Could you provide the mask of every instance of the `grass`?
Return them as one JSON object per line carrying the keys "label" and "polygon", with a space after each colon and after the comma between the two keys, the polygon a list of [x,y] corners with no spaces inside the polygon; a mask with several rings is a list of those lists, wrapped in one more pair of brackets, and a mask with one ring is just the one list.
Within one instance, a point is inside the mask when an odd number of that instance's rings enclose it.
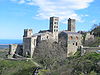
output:
{"label": "grass", "polygon": [[[39,66],[41,66],[33,60],[27,60],[29,61],[25,60],[9,60],[5,59],[8,52],[8,49],[0,49],[0,75],[32,75],[34,70],[33,68]],[[41,69],[39,75],[44,75],[44,71],[41,71]]]}
{"label": "grass", "polygon": [[0,75],[32,75],[33,68],[37,66],[33,63],[33,62],[29,60],[30,61],[22,60],[5,60],[4,57],[5,59],[8,52],[8,50],[6,49],[0,49]]}
{"label": "grass", "polygon": [[0,58],[6,58],[7,52],[8,54],[8,49],[4,48],[5,49],[0,49]]}
{"label": "grass", "polygon": [[30,61],[25,61],[17,60],[19,61],[9,60],[0,60],[0,75],[32,75],[32,74],[33,67],[37,67],[29,60]]}

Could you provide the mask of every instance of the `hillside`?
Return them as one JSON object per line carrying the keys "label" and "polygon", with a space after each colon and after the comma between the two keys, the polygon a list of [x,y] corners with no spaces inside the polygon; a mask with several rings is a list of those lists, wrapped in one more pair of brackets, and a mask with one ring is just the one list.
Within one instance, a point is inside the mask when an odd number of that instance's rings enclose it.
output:
{"label": "hillside", "polygon": [[85,42],[84,46],[97,47],[100,45],[100,37],[95,37],[94,40],[89,40],[85,41]]}
{"label": "hillside", "polygon": [[60,67],[50,70],[52,71],[48,73],[46,73],[46,75],[50,74],[48,75],[100,75],[100,54],[95,53],[91,53],[89,54],[84,55],[86,56],[79,57],[81,56],[77,56],[71,57],[69,58],[64,61],[63,65],[60,65]]}
{"label": "hillside", "polygon": [[99,65],[100,59],[100,54],[95,53],[91,53],[87,54],[84,56],[80,56],[80,51],[76,52],[77,53],[73,56],[68,58],[65,57],[65,52],[66,52],[64,44],[64,42],[62,46],[61,47],[59,43],[55,43],[51,44],[50,42],[46,41],[41,41],[43,42],[39,43],[38,48],[37,47],[36,51],[34,55],[34,59],[39,63],[43,65],[43,67],[45,67],[48,71],[49,72],[44,72],[44,75],[100,75],[100,63]]}
{"label": "hillside", "polygon": [[43,65],[45,67],[51,69],[52,69],[54,66],[55,68],[57,63],[61,63],[62,61],[66,59],[66,48],[63,44],[61,47],[60,43],[53,43],[49,41],[43,41],[39,43],[37,48],[36,49],[34,53],[34,57],[33,55],[34,59],[35,60],[39,63]]}
{"label": "hillside", "polygon": [[[55,56],[54,58],[56,59],[51,59],[52,57],[51,55],[51,58],[46,57],[48,58],[45,58],[44,56],[44,60],[41,58],[43,58],[42,56],[38,61],[38,63],[41,63],[46,70],[39,70],[42,71],[38,74],[41,75],[100,75],[100,54],[94,53],[90,53],[83,56],[80,56],[80,51],[78,51],[74,56],[67,58],[63,59],[65,60],[60,61],[60,58],[59,61],[53,62],[58,59]],[[33,60],[25,61],[27,60],[8,60],[0,59],[0,75],[32,75],[33,71],[36,66],[36,65]],[[41,62],[42,59],[45,62],[46,63]],[[48,57],[48,54],[47,55]],[[48,67],[45,67],[46,66]]]}
{"label": "hillside", "polygon": [[[82,45],[87,46],[94,47],[98,47],[100,44],[100,26],[97,26],[89,32],[93,33],[94,37],[94,39],[89,39],[91,40],[82,41],[85,43]],[[84,37],[83,37],[85,40],[86,33],[83,34]]]}
{"label": "hillside", "polygon": [[93,28],[91,32],[93,32],[96,37],[100,37],[100,26],[95,27],[94,30]]}
{"label": "hillside", "polygon": [[30,61],[20,61],[8,60],[4,60],[0,59],[0,75],[32,75],[33,70],[32,72],[33,68],[34,67],[36,66]]}
{"label": "hillside", "polygon": [[2,48],[4,49],[0,49],[0,75],[32,75],[34,70],[34,68],[35,68],[39,65],[37,63],[32,60],[18,60],[8,59],[10,60],[5,59],[8,52],[8,49]]}

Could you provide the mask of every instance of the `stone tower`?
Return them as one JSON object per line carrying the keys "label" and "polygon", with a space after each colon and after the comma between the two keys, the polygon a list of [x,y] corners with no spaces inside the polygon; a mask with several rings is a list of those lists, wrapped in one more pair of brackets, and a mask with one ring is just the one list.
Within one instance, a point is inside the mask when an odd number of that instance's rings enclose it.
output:
{"label": "stone tower", "polygon": [[75,32],[75,19],[70,19],[69,17],[68,22],[68,31]]}
{"label": "stone tower", "polygon": [[58,24],[59,18],[57,17],[50,17],[50,32],[54,33],[53,34],[53,36],[56,42],[58,42]]}
{"label": "stone tower", "polygon": [[34,51],[34,45],[32,45],[33,43],[31,42],[35,39],[32,38],[33,33],[32,29],[24,29],[23,44],[23,56],[27,57],[31,57],[31,59]]}
{"label": "stone tower", "polygon": [[30,37],[34,34],[33,33],[32,29],[24,29],[24,36],[22,37]]}

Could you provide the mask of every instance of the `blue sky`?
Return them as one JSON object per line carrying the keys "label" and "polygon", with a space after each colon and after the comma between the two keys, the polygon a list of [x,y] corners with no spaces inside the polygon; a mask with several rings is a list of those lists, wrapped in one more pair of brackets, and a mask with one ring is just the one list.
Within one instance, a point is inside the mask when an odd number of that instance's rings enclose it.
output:
{"label": "blue sky", "polygon": [[59,26],[59,30],[63,30],[67,29],[67,19],[70,18],[68,17],[77,19],[76,26],[77,27],[76,30],[79,31],[81,30],[86,31],[90,30],[92,28],[93,24],[98,24],[100,21],[100,0],[0,0],[0,39],[22,39],[23,34],[23,30],[27,28],[32,28],[34,33],[36,33],[41,30],[44,30],[49,28],[49,17],[52,16],[56,16],[60,18]]}

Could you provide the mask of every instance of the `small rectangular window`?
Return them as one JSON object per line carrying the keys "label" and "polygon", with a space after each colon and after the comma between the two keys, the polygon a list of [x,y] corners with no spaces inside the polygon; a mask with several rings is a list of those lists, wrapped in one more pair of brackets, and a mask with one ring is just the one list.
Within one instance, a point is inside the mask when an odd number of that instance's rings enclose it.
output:
{"label": "small rectangular window", "polygon": [[77,47],[77,43],[76,41],[76,45]]}

